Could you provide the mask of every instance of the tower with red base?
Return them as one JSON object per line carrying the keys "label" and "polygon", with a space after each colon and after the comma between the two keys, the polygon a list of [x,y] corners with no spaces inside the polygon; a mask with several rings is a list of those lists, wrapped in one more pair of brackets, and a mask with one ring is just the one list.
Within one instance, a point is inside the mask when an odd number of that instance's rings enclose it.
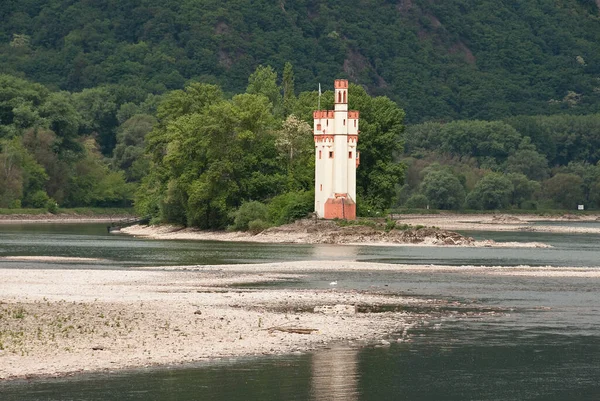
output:
{"label": "tower with red base", "polygon": [[356,219],[356,169],[359,164],[359,154],[357,150],[359,111],[348,111],[348,80],[335,80],[335,103],[334,110],[314,110],[315,172],[315,211],[320,218],[331,219],[337,218],[352,220]]}

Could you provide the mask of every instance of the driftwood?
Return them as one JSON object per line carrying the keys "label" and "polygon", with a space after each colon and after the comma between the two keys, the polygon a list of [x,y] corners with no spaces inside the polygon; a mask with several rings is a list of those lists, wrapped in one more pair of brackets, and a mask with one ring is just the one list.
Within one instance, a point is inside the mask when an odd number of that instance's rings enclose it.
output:
{"label": "driftwood", "polygon": [[302,328],[282,327],[271,327],[266,330],[270,333],[277,331],[289,333],[300,334],[311,334],[314,332],[318,331],[318,329],[306,328]]}

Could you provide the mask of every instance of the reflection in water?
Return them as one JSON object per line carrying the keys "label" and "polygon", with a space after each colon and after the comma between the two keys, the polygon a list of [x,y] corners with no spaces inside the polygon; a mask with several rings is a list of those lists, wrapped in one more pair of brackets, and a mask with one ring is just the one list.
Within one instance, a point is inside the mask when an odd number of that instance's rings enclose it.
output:
{"label": "reflection in water", "polygon": [[345,245],[342,246],[338,245],[334,245],[318,244],[312,246],[312,253],[313,259],[318,260],[354,260],[358,257],[359,253],[359,246]]}
{"label": "reflection in water", "polygon": [[332,349],[317,351],[312,358],[312,396],[315,401],[323,401],[338,400],[353,401],[358,400],[358,379],[359,375],[358,366],[358,350],[350,348],[336,348]]}

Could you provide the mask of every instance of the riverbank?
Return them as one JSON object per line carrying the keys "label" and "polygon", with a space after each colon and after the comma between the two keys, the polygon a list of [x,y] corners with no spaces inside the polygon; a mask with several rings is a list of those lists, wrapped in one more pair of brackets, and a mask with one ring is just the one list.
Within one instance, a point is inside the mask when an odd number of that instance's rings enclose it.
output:
{"label": "riverbank", "polygon": [[148,226],[142,225],[136,225],[123,228],[120,232],[130,235],[148,238],[166,240],[198,240],[273,243],[365,245],[382,246],[444,246],[467,247],[517,247],[546,248],[550,246],[537,242],[524,243],[512,242],[498,242],[491,240],[478,241],[455,232],[439,228],[418,226],[387,230],[366,225],[356,225],[340,226],[335,221],[314,220],[304,219],[287,225],[271,228],[257,234],[245,232],[208,231],[169,225]]}
{"label": "riverbank", "polygon": [[[30,378],[41,376],[60,376],[86,372],[181,364],[230,357],[303,352],[341,342],[356,346],[375,343],[385,345],[392,341],[408,341],[412,326],[432,317],[431,314],[402,312],[400,306],[448,306],[446,301],[404,297],[375,290],[368,292],[332,288],[323,290],[301,290],[268,288],[256,289],[247,288],[249,284],[297,280],[307,262],[291,262],[266,265],[253,265],[186,267],[132,271],[65,270],[42,269],[38,270],[0,269],[0,379]],[[395,269],[399,267],[367,263],[310,262],[314,268],[332,271],[383,269]],[[382,305],[399,306],[395,310],[381,313],[370,312]],[[472,311],[452,314],[453,318],[473,315]]]}
{"label": "riverbank", "polygon": [[573,224],[568,226],[554,225],[546,225],[545,222],[558,223],[589,223],[600,222],[600,215],[587,214],[575,215],[542,216],[530,214],[524,215],[496,214],[492,215],[474,214],[424,214],[420,215],[396,215],[397,222],[401,224],[434,226],[446,230],[469,231],[523,231],[536,232],[584,234],[600,234],[600,227],[587,227],[583,225],[577,226]]}

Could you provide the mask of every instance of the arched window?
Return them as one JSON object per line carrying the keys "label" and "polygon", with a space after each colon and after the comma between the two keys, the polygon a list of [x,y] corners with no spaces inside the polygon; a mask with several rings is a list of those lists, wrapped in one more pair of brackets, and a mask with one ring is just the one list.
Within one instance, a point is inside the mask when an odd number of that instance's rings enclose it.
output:
{"label": "arched window", "polygon": [[341,91],[339,92],[338,93],[338,103],[342,103],[342,95]]}
{"label": "arched window", "polygon": [[348,102],[346,100],[346,91],[344,91],[343,94],[343,103],[344,103]]}
{"label": "arched window", "polygon": [[346,123],[346,119],[343,119],[343,124],[345,127]]}

